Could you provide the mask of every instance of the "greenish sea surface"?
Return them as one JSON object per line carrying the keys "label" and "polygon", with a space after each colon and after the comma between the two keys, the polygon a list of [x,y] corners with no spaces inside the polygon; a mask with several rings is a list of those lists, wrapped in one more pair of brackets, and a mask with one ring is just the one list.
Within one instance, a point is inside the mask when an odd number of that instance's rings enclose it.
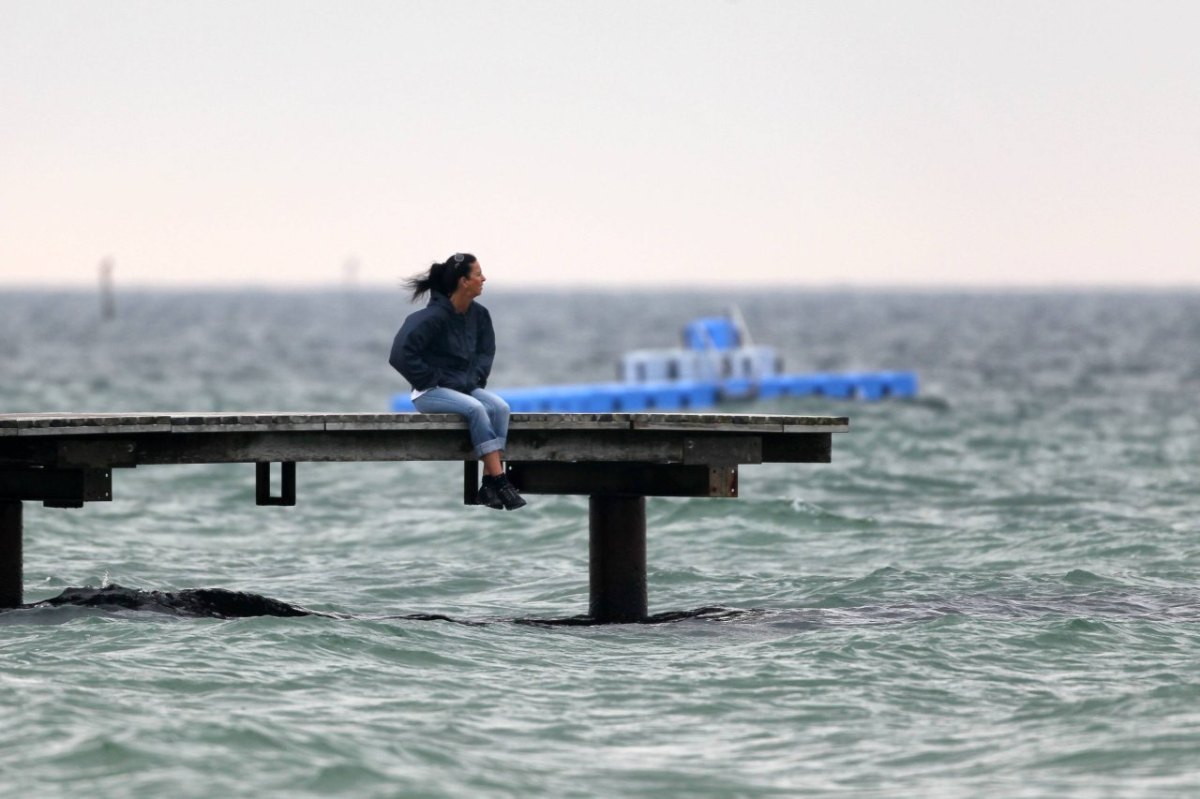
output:
{"label": "greenish sea surface", "polygon": [[[610,379],[623,350],[675,344],[686,321],[738,303],[758,342],[779,346],[790,370],[915,369],[922,383],[918,400],[862,403],[799,399],[730,406],[733,412],[849,415],[852,431],[835,437],[832,464],[743,466],[739,500],[648,499],[649,602],[654,613],[716,606],[729,611],[664,624],[567,627],[524,623],[587,612],[587,498],[537,496],[515,514],[461,505],[461,468],[450,464],[300,464],[297,507],[257,508],[249,465],[143,467],[114,475],[114,501],[69,511],[25,503],[25,602],[36,603],[75,588],[121,585],[140,592],[217,588],[252,593],[326,615],[215,618],[72,604],[0,612],[0,797],[1192,797],[1200,795],[1200,295],[1159,293],[933,294],[867,292],[645,295],[492,293],[485,295],[501,343],[492,386]],[[392,335],[411,307],[398,292],[131,292],[119,294],[117,319],[101,323],[98,298],[85,292],[0,292],[0,411],[384,411],[403,381],[385,363]]]}

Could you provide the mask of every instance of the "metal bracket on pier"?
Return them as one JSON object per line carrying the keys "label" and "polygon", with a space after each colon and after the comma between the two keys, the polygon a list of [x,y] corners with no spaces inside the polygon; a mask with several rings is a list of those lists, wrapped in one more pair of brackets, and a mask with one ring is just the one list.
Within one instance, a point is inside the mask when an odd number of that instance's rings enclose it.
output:
{"label": "metal bracket on pier", "polygon": [[271,492],[271,462],[256,462],[256,504],[260,506],[294,506],[296,502],[296,491],[295,484],[296,464],[292,461],[283,461],[281,465],[280,495],[274,496]]}

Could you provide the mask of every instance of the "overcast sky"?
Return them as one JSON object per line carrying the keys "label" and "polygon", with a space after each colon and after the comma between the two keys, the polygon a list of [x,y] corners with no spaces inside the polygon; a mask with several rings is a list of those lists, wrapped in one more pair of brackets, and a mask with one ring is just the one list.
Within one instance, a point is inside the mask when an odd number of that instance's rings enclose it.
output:
{"label": "overcast sky", "polygon": [[64,1],[0,0],[0,284],[94,284],[100,259],[114,259],[118,284],[338,284],[353,261],[360,283],[390,284],[460,249],[477,253],[494,287],[641,285],[772,287],[899,284],[919,286],[1200,285],[1200,2],[1004,1],[768,2],[764,0],[301,2],[294,0]]}

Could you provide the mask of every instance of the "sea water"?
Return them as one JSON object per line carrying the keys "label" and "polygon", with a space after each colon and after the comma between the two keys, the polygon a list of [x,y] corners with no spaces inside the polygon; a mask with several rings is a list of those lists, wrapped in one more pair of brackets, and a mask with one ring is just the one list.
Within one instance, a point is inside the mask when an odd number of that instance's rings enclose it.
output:
{"label": "sea water", "polygon": [[[685,322],[738,304],[757,342],[779,346],[789,370],[914,369],[922,382],[918,400],[865,403],[790,398],[728,407],[729,412],[849,415],[850,433],[835,436],[832,464],[743,466],[738,500],[648,499],[648,586],[651,611],[721,610],[656,625],[566,626],[529,623],[587,612],[587,498],[531,496],[528,508],[510,514],[461,505],[461,467],[446,463],[299,464],[296,508],[256,507],[251,465],[152,466],[114,472],[114,501],[69,511],[25,503],[25,602],[38,603],[74,590],[121,586],[140,596],[219,588],[279,600],[310,615],[222,618],[71,602],[0,613],[0,796],[709,797],[1200,796],[1200,295],[1096,293],[507,293],[488,289],[499,345],[492,387],[610,379],[623,350],[676,344]],[[386,364],[392,334],[412,307],[397,290],[305,292],[119,292],[116,319],[101,321],[99,298],[84,292],[0,292],[0,411],[383,411],[404,382]]]}

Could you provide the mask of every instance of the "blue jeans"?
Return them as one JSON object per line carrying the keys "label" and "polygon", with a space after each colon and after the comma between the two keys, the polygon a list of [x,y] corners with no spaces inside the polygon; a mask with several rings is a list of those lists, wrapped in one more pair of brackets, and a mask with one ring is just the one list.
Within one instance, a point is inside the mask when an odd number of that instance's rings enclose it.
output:
{"label": "blue jeans", "polygon": [[452,413],[464,416],[468,422],[471,440],[476,456],[480,458],[486,454],[505,449],[509,422],[510,408],[503,398],[486,390],[477,388],[468,395],[445,387],[437,387],[422,394],[412,401],[420,413]]}

